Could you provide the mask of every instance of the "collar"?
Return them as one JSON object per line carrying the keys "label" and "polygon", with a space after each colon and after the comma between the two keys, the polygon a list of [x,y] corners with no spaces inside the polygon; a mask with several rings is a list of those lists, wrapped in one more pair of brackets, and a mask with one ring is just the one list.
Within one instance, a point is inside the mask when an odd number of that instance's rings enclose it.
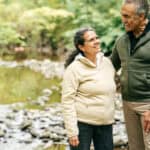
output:
{"label": "collar", "polygon": [[99,67],[102,61],[104,54],[102,52],[98,52],[100,53],[97,53],[96,58],[97,62],[96,65],[91,61],[87,58],[81,54],[78,54],[75,58],[75,60],[78,60],[87,65],[93,67]]}
{"label": "collar", "polygon": [[142,34],[137,38],[135,37],[132,31],[131,32],[127,32],[128,35],[132,38],[139,39],[145,35],[146,33],[150,31],[150,21],[148,21],[148,23],[145,28]]}

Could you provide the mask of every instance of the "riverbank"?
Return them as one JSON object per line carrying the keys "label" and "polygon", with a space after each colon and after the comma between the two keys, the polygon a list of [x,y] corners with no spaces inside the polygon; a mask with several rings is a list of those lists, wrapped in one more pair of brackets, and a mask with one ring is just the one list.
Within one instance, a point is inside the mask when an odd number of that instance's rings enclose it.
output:
{"label": "riverbank", "polygon": [[[66,132],[64,128],[63,120],[61,112],[61,107],[60,103],[56,103],[50,104],[47,102],[49,98],[54,92],[59,94],[60,90],[57,86],[53,86],[49,89],[42,89],[40,95],[35,99],[28,98],[25,102],[9,104],[7,105],[0,105],[0,150],[21,150],[19,149],[28,150],[54,150],[54,146],[57,144],[62,146],[67,144]],[[35,72],[42,73],[46,79],[51,79],[55,77],[60,78],[62,77],[64,69],[63,67],[63,63],[56,62],[52,62],[49,60],[42,61],[32,60],[27,60],[23,62],[10,62],[0,61],[0,66],[3,67],[14,68],[19,67],[17,68],[23,69],[26,67],[30,69]],[[113,136],[115,148],[117,146],[122,146],[126,144],[128,140],[126,134],[122,109],[122,104],[121,95],[118,93],[116,93],[115,102],[115,122],[113,126]],[[32,104],[32,106],[38,106],[43,108],[41,109],[28,109],[25,107],[26,103]],[[68,150],[62,147],[59,149],[57,148],[56,150]]]}

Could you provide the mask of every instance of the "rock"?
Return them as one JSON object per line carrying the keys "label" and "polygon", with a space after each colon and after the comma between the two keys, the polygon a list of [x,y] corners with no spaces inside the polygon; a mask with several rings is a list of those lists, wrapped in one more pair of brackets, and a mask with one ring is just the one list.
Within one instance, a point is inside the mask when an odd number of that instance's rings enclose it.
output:
{"label": "rock", "polygon": [[4,137],[5,136],[5,132],[7,131],[0,129],[0,137]]}
{"label": "rock", "polygon": [[48,97],[52,94],[52,91],[49,89],[44,89],[42,92],[42,94]]}
{"label": "rock", "polygon": [[23,131],[27,129],[32,125],[32,121],[30,120],[26,120],[20,125],[20,129]]}

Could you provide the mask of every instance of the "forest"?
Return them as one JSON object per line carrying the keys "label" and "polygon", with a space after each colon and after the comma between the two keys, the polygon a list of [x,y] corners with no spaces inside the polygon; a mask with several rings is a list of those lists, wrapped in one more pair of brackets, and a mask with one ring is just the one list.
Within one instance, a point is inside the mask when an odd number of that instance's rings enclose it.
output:
{"label": "forest", "polygon": [[23,0],[0,0],[0,56],[4,58],[11,59],[39,58],[47,57],[52,58],[56,58],[73,49],[73,45],[72,41],[74,32],[78,29],[82,27],[91,27],[95,29],[100,38],[102,50],[107,56],[111,53],[113,45],[117,37],[123,33],[123,27],[121,23],[120,14],[120,10],[121,0],[109,0],[105,1],[95,0],[56,0],[29,0],[31,1]]}

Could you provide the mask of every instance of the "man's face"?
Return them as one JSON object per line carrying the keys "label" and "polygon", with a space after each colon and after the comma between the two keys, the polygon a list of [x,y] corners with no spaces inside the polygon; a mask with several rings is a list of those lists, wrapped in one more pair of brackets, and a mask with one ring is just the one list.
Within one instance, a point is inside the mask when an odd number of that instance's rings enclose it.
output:
{"label": "man's face", "polygon": [[141,16],[137,14],[136,13],[136,5],[132,4],[124,4],[121,9],[121,18],[124,25],[125,29],[127,32],[132,31],[132,32],[136,31],[140,28]]}

